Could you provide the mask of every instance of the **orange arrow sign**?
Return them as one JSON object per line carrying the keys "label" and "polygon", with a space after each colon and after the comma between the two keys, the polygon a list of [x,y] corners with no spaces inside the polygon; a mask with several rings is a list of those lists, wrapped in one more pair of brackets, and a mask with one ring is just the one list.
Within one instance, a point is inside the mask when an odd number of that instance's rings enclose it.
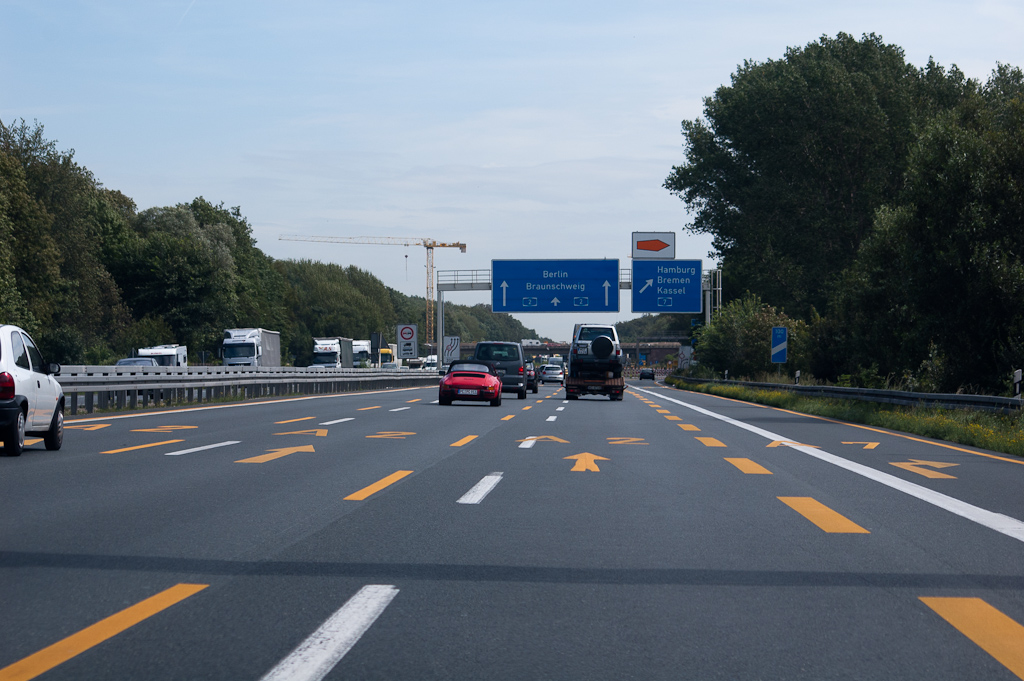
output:
{"label": "orange arrow sign", "polygon": [[809,445],[791,441],[784,441],[774,441],[765,446],[769,448],[774,448],[782,446],[798,446],[814,448],[820,448],[816,445]]}
{"label": "orange arrow sign", "polygon": [[669,247],[671,245],[659,239],[655,239],[651,240],[644,240],[635,242],[637,250],[650,251],[657,252]]}
{"label": "orange arrow sign", "polygon": [[585,452],[575,455],[565,457],[563,459],[576,460],[574,467],[570,470],[573,472],[581,472],[588,471],[599,472],[600,470],[594,461],[601,460],[609,460],[608,458]]}
{"label": "orange arrow sign", "polygon": [[269,461],[289,455],[293,453],[302,452],[315,452],[314,447],[310,445],[301,446],[277,449],[269,450],[267,454],[257,456],[235,461],[237,463],[261,463]]}
{"label": "orange arrow sign", "polygon": [[908,462],[890,462],[891,465],[913,472],[928,478],[937,479],[957,479],[953,476],[924,468],[921,466],[927,466],[933,468],[945,468],[960,465],[955,463],[938,462],[919,460],[911,460]]}

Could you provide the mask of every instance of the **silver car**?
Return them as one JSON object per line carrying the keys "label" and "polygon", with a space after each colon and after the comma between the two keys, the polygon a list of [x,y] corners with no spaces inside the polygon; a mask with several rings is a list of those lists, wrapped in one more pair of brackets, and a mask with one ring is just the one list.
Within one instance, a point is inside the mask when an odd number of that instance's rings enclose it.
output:
{"label": "silver car", "polygon": [[547,364],[542,367],[540,371],[539,377],[542,383],[553,382],[563,383],[564,379],[564,371],[560,365]]}
{"label": "silver car", "polygon": [[31,337],[21,328],[11,325],[0,325],[0,434],[4,445],[3,454],[7,456],[20,456],[24,447],[26,434],[42,435],[47,450],[58,450],[62,447],[64,424],[64,396],[61,386],[54,377],[60,373],[60,364],[46,364]]}

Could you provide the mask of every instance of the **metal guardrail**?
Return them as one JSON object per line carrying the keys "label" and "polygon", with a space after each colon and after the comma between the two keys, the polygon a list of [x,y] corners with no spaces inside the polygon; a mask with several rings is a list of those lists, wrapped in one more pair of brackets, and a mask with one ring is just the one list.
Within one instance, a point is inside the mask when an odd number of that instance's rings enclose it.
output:
{"label": "metal guardrail", "polygon": [[810,386],[711,379],[699,379],[688,377],[675,377],[687,383],[713,383],[723,385],[731,385],[768,390],[782,390],[810,396],[893,404],[904,406],[918,406],[944,408],[972,409],[1007,414],[1018,414],[1022,407],[1022,401],[1017,398],[961,394],[925,393],[902,391],[832,386]]}
{"label": "metal guardrail", "polygon": [[67,412],[76,416],[80,410],[90,414],[99,409],[133,409],[166,403],[192,404],[233,399],[251,399],[297,395],[330,394],[355,391],[436,385],[439,377],[436,370],[314,369],[286,367],[172,367],[94,366],[70,365],[61,367],[61,374],[56,377],[65,394]]}

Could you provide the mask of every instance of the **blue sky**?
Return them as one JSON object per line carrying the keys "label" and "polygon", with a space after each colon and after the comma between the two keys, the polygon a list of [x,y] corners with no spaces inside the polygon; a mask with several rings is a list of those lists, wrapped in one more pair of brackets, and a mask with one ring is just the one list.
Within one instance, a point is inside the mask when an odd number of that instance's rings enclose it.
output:
{"label": "blue sky", "polygon": [[[680,232],[689,219],[684,204],[660,187],[673,165],[682,161],[680,121],[700,117],[703,98],[725,83],[741,62],[781,58],[787,47],[804,45],[823,35],[876,33],[905,50],[908,61],[921,67],[930,57],[984,80],[998,61],[1024,67],[1024,2],[688,2],[288,2],[190,0],[155,2],[0,1],[0,121],[38,120],[61,149],[68,149],[106,185],[133,198],[141,209],[189,201],[196,196],[242,208],[263,251],[276,258],[309,258],[362,267],[408,295],[424,295],[423,248],[324,245],[277,240],[281,234],[423,237],[468,243],[467,253],[438,248],[434,256],[437,269],[489,269],[491,259],[616,258],[628,269],[631,231],[676,231],[678,258],[707,258],[710,240]],[[520,315],[521,322],[547,336],[564,340],[575,322],[632,319],[626,292],[619,316]],[[467,304],[490,301],[484,294],[449,294],[448,301]]]}

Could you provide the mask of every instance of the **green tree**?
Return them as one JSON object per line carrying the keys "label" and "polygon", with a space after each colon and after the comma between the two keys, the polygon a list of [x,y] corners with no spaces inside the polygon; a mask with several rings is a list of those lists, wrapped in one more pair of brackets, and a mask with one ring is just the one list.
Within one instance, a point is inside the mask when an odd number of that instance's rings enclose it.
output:
{"label": "green tree", "polygon": [[748,293],[743,297],[727,303],[708,325],[701,327],[697,333],[696,353],[699,363],[718,372],[729,371],[731,378],[749,377],[753,379],[758,373],[777,371],[779,366],[771,363],[771,331],[773,327],[782,326],[788,328],[787,353],[787,362],[783,368],[788,373],[796,370],[807,371],[810,364],[809,331],[806,323],[789,317],[774,307],[766,304],[756,295]]}
{"label": "green tree", "polygon": [[931,62],[921,71],[905,62],[903,50],[869,34],[859,41],[843,33],[786,52],[784,59],[743,63],[726,86],[704,101],[704,119],[683,122],[686,161],[671,172],[663,186],[686,202],[696,215],[689,231],[712,235],[715,252],[721,257],[725,292],[753,291],[773,303],[807,319],[813,309],[826,310],[832,281],[852,260],[862,240],[870,231],[875,210],[897,197],[917,127],[936,111],[953,105],[974,87],[955,67],[947,71]]}

